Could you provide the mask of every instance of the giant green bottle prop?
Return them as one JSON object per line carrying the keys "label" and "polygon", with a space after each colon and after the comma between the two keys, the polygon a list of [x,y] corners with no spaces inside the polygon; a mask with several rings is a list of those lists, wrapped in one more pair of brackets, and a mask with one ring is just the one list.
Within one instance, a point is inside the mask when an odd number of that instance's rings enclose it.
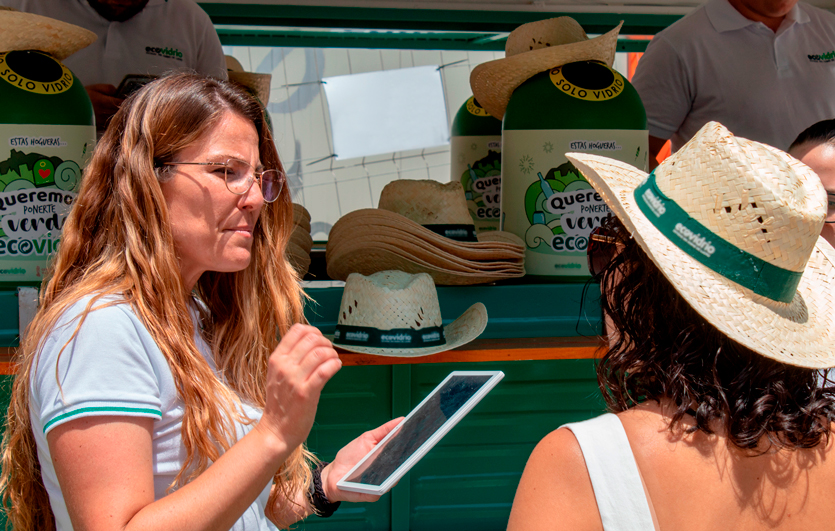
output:
{"label": "giant green bottle prop", "polygon": [[38,51],[0,52],[0,286],[38,285],[51,257],[58,248],[64,223],[77,194],[83,168],[89,158],[96,139],[93,108],[83,85],[67,67],[49,55]]}
{"label": "giant green bottle prop", "polygon": [[593,188],[565,157],[565,152],[583,152],[614,158],[645,170],[648,158],[648,136],[645,111],[637,92],[623,76],[603,63],[595,61],[583,61],[560,66],[533,76],[515,90],[507,107],[503,122],[502,207],[502,230],[512,232],[526,241],[526,272],[529,279],[558,282],[586,281],[589,275],[586,256],[590,232],[611,212]]}
{"label": "giant green bottle prop", "polygon": [[501,171],[501,133],[502,123],[478,104],[474,97],[470,97],[460,108],[453,121],[451,132],[450,155],[451,181],[460,180],[464,189],[470,213],[478,233],[498,230],[500,215]]}

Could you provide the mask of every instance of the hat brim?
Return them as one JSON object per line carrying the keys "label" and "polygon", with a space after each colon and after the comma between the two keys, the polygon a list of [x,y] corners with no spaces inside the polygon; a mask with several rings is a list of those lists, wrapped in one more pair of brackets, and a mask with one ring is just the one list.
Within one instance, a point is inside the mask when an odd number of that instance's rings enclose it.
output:
{"label": "hat brim", "polygon": [[515,235],[500,231],[477,234],[479,242],[464,242],[450,239],[440,235],[402,215],[384,209],[361,209],[347,214],[340,218],[334,225],[329,234],[329,239],[339,240],[345,234],[363,231],[354,227],[364,227],[370,224],[375,224],[397,228],[418,238],[433,244],[448,252],[464,257],[479,255],[476,259],[488,259],[494,255],[498,257],[511,253],[513,255],[524,256],[524,243]]}
{"label": "hat brim", "polygon": [[264,107],[268,106],[271,86],[271,74],[267,74],[248,72],[228,71],[227,73],[230,81],[240,84],[252,91]]}
{"label": "hat brim", "polygon": [[356,240],[341,241],[339,245],[333,246],[329,251],[332,258],[348,253],[374,249],[387,250],[414,262],[436,267],[445,270],[470,274],[485,274],[513,272],[524,273],[524,259],[506,260],[494,260],[482,262],[463,260],[451,255],[441,253],[438,249],[427,245],[421,246],[405,241],[384,236],[375,235],[367,238],[362,237]]}
{"label": "hat brim", "polygon": [[308,229],[307,231],[302,227],[296,227],[291,234],[290,241],[308,253],[311,251],[313,244],[313,240]]}
{"label": "hat brim", "polygon": [[[523,247],[518,250],[499,248],[486,250],[482,249],[450,249],[422,239],[401,228],[379,224],[369,223],[360,226],[350,226],[339,232],[339,237],[335,237],[329,240],[328,250],[333,250],[347,245],[360,246],[373,241],[390,241],[420,249],[448,260],[459,262],[466,265],[508,261],[521,263],[525,257]],[[347,229],[357,229],[352,231]]]}
{"label": "hat brim", "polygon": [[727,337],[766,357],[790,365],[817,369],[835,366],[835,328],[832,324],[835,296],[831,283],[835,276],[835,250],[823,238],[819,238],[805,269],[793,300],[789,303],[781,303],[759,295],[702,265],[667,239],[645,216],[634,200],[634,189],[648,177],[646,173],[624,163],[595,155],[568,153],[567,157],[587,179],[677,291],[695,310]]}
{"label": "hat brim", "polygon": [[468,272],[448,269],[441,265],[429,263],[417,257],[404,253],[395,247],[383,243],[354,248],[329,255],[327,261],[327,272],[331,279],[346,280],[351,273],[359,273],[366,276],[385,270],[399,270],[410,274],[427,273],[432,277],[436,285],[466,285],[483,284],[511,278],[518,278],[524,276],[524,267],[509,267],[505,270],[493,271],[472,271]]}
{"label": "hat brim", "polygon": [[14,10],[0,10],[0,51],[38,50],[49,54],[56,59],[60,61],[92,43],[98,38],[94,32],[81,27],[48,17]]}
{"label": "hat brim", "polygon": [[475,67],[470,76],[470,84],[474,95],[479,104],[491,115],[501,120],[514,90],[524,82],[537,74],[568,63],[595,60],[603,62],[611,67],[614,61],[619,31],[623,24],[622,20],[616,28],[602,35],[588,40],[551,47],[543,48],[480,64]]}
{"label": "hat brim", "polygon": [[[463,345],[477,338],[485,330],[488,319],[486,307],[481,303],[476,303],[451,323],[443,327],[446,340],[446,344],[429,347],[411,349],[395,348],[367,347],[351,345],[333,344],[339,348],[350,352],[397,357],[416,357],[429,355],[447,351]],[[333,339],[332,335],[328,338]]]}

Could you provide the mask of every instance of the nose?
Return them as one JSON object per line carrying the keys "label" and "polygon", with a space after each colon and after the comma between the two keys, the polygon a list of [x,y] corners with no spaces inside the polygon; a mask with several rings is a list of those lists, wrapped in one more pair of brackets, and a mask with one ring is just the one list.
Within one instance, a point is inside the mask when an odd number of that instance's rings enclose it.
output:
{"label": "nose", "polygon": [[255,178],[252,184],[245,194],[241,195],[239,201],[239,205],[242,209],[260,211],[265,201],[261,190],[260,179]]}

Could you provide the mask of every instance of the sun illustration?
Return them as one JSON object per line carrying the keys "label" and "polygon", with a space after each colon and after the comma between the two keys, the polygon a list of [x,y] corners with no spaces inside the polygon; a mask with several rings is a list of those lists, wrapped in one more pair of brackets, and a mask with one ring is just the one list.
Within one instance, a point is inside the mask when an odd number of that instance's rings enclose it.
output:
{"label": "sun illustration", "polygon": [[472,143],[470,147],[472,151],[473,150],[477,150],[478,149],[478,145],[476,143]]}
{"label": "sun illustration", "polygon": [[525,155],[520,158],[519,163],[519,167],[521,172],[525,174],[530,174],[533,170],[534,166],[533,159],[529,155]]}
{"label": "sun illustration", "polygon": [[546,142],[543,146],[543,148],[544,152],[549,154],[553,152],[554,147],[552,143],[550,142]]}

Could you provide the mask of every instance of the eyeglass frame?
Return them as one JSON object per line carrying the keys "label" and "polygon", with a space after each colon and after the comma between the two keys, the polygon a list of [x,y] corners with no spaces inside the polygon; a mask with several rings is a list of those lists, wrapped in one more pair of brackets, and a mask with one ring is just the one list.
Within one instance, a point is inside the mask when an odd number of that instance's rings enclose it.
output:
{"label": "eyeglass frame", "polygon": [[[187,161],[171,162],[162,163],[162,166],[193,165],[202,166],[221,166],[225,168],[229,168],[229,162],[233,160],[244,164],[248,166],[252,169],[252,180],[242,192],[235,192],[229,186],[228,175],[228,171],[224,171],[224,182],[228,191],[236,195],[245,195],[256,181],[259,183],[259,187],[265,202],[272,203],[278,199],[286,181],[286,172],[276,169],[264,169],[259,171],[246,161],[232,157],[223,162],[191,162]],[[275,198],[268,201],[263,192],[263,182],[261,178],[264,173],[272,171],[280,176],[280,186]]]}
{"label": "eyeglass frame", "polygon": [[593,229],[589,235],[589,242],[586,250],[587,258],[587,265],[589,272],[592,277],[598,277],[600,274],[618,253],[613,250],[607,260],[600,260],[606,264],[599,268],[593,267],[593,255],[595,252],[592,242],[597,242],[604,245],[622,245],[621,241],[611,229],[598,226]]}

